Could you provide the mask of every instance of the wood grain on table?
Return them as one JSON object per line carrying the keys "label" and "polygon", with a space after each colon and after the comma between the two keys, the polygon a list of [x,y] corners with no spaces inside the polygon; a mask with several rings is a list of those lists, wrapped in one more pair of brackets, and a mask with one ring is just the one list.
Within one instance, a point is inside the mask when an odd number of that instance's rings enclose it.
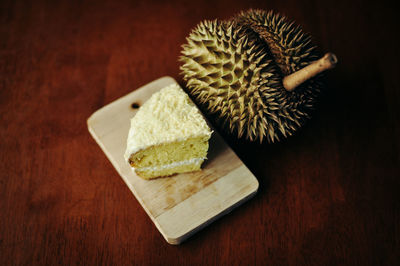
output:
{"label": "wood grain on table", "polygon": [[[377,1],[220,1],[189,2],[183,1],[0,1],[0,265],[91,265],[96,264],[133,265],[199,265],[231,264],[237,265],[400,265],[400,156],[400,138],[399,51],[396,36],[398,30],[397,11],[391,2]],[[171,246],[166,243],[106,157],[87,131],[86,120],[94,111],[139,87],[165,75],[173,76],[183,86],[178,60],[181,45],[192,28],[203,19],[226,19],[243,9],[252,7],[276,10],[294,20],[310,33],[321,50],[334,52],[339,58],[338,67],[326,74],[327,88],[313,117],[296,135],[280,143],[258,145],[223,136],[258,179],[260,186],[257,196],[247,203],[211,225],[180,246]]]}

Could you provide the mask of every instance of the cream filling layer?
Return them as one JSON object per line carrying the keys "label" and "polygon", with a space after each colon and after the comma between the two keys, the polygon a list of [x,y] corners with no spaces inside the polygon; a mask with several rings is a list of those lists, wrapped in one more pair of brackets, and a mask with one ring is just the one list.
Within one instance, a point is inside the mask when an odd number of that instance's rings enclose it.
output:
{"label": "cream filling layer", "polygon": [[207,158],[203,157],[201,158],[194,158],[187,160],[180,161],[169,164],[162,165],[158,166],[145,167],[137,168],[133,168],[139,171],[159,171],[176,167],[185,165],[198,164],[199,164]]}

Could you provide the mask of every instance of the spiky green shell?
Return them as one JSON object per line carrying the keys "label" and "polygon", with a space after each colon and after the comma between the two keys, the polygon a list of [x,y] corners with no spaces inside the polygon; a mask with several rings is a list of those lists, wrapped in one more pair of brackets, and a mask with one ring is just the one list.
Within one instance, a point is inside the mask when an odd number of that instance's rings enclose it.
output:
{"label": "spiky green shell", "polygon": [[[274,61],[281,71],[282,76],[288,75],[308,65],[321,57],[321,54],[317,51],[317,47],[313,44],[311,36],[303,31],[300,26],[289,20],[286,17],[272,11],[258,10],[251,9],[240,13],[232,20],[245,30],[247,35],[252,36],[255,34],[263,41]],[[291,92],[282,89],[277,96],[281,101],[286,103],[288,112],[287,115],[295,120],[295,125],[291,125],[297,130],[310,116],[310,112],[313,110],[318,98],[322,84],[319,75],[305,82]]]}
{"label": "spiky green shell", "polygon": [[289,21],[283,16],[272,11],[256,10],[251,9],[245,12],[241,12],[233,19],[237,24],[246,29],[248,35],[256,33],[260,39],[264,41],[272,55],[276,63],[280,68],[284,76],[287,75],[300,69],[309,64],[309,63],[318,59],[320,55],[316,51],[316,47],[312,44],[310,35],[303,32],[300,26],[294,23]]}
{"label": "spiky green shell", "polygon": [[203,21],[191,33],[183,50],[181,60],[185,63],[181,66],[187,85],[187,89],[199,105],[210,113],[216,113],[220,118],[219,122],[240,137],[244,134],[251,140],[262,139],[266,137],[274,140],[274,127],[269,125],[277,118],[273,111],[279,108],[279,104],[275,102],[271,92],[279,90],[280,82],[277,68],[267,56],[266,51],[256,43],[251,43],[246,35],[240,30],[235,28],[233,22]]}
{"label": "spiky green shell", "polygon": [[[182,73],[187,84],[187,90],[198,105],[202,109],[210,114],[216,114],[219,118],[216,122],[226,129],[240,137],[244,137],[252,141],[261,141],[266,140],[270,142],[279,141],[280,137],[290,135],[300,127],[313,105],[314,91],[307,90],[308,86],[302,86],[291,92],[287,92],[282,85],[283,72],[276,60],[276,56],[272,53],[264,39],[245,22],[246,13],[241,13],[242,18],[237,20],[225,22],[215,21],[203,21],[192,31],[187,39],[187,44],[183,45],[182,55],[180,59],[183,63],[181,67]],[[248,20],[253,20],[252,13]],[[279,28],[283,26],[278,24]]]}

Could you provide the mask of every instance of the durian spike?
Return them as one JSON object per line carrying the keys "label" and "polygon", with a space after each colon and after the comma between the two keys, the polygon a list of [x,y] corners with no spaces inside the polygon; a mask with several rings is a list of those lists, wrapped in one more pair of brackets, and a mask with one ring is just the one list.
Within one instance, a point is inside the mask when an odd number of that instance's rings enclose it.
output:
{"label": "durian spike", "polygon": [[299,70],[283,78],[283,84],[284,88],[288,91],[292,91],[301,84],[306,81],[320,73],[324,71],[335,67],[338,60],[336,56],[332,53],[326,53],[323,57],[318,60]]}

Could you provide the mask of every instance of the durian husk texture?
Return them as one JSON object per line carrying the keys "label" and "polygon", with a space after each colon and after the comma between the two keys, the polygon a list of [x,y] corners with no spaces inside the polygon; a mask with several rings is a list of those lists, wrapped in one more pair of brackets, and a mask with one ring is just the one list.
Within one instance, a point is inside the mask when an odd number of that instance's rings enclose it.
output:
{"label": "durian husk texture", "polygon": [[309,118],[320,92],[321,84],[318,77],[304,83],[291,92],[286,91],[282,84],[283,77],[296,71],[316,60],[319,56],[311,42],[311,37],[303,32],[300,27],[278,14],[261,10],[250,10],[240,13],[229,21],[209,20],[203,21],[194,28],[187,39],[187,43],[183,45],[182,55],[180,58],[183,77],[187,84],[187,91],[203,111],[217,118],[214,122],[222,128],[240,138],[262,142],[274,142],[291,135]]}

